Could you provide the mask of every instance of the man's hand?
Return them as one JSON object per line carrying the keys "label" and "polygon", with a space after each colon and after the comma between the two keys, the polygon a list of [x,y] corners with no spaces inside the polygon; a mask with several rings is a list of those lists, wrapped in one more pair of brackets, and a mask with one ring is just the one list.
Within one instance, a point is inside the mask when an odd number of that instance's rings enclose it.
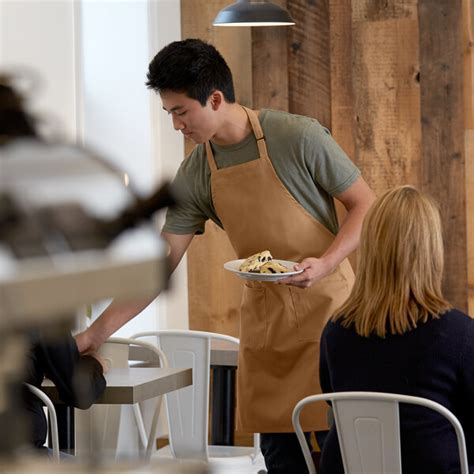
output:
{"label": "man's hand", "polygon": [[76,335],[75,338],[78,349],[81,354],[86,355],[94,355],[97,351],[100,345],[100,344],[95,341],[91,335],[89,329],[83,332]]}
{"label": "man's hand", "polygon": [[301,274],[295,275],[278,281],[277,284],[286,284],[296,286],[302,288],[306,288],[310,287],[317,282],[334,271],[335,267],[323,258],[306,258],[299,264],[295,265],[294,270],[304,270]]}
{"label": "man's hand", "polygon": [[297,265],[295,265],[295,270],[300,269],[304,269],[303,273],[280,280],[279,283],[292,285],[303,288],[308,288],[320,280],[334,271],[339,264],[353,251],[358,247],[362,223],[367,212],[375,198],[374,194],[362,178],[360,176],[348,189],[336,196],[336,197],[345,207],[347,214],[333,242],[320,258],[307,258]]}
{"label": "man's hand", "polygon": [[110,369],[112,365],[112,363],[111,359],[103,357],[97,353],[91,353],[90,356],[95,358],[101,365],[102,366],[103,374],[106,374]]}

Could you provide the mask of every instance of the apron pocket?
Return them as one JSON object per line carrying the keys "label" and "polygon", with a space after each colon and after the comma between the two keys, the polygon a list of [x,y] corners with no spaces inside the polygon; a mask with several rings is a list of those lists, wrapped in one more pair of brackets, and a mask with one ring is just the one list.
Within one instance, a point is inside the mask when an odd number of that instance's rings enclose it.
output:
{"label": "apron pocket", "polygon": [[348,282],[344,279],[337,279],[331,278],[332,274],[328,279],[324,279],[320,282],[312,287],[305,289],[289,286],[295,312],[295,322],[297,329],[298,340],[304,342],[316,342],[320,341],[322,330],[329,319],[333,314],[343,303],[349,295],[350,289]]}
{"label": "apron pocket", "polygon": [[240,345],[258,349],[263,349],[265,344],[266,328],[266,316],[265,289],[261,287],[255,287],[246,285],[245,283],[243,293],[241,310],[240,331]]}

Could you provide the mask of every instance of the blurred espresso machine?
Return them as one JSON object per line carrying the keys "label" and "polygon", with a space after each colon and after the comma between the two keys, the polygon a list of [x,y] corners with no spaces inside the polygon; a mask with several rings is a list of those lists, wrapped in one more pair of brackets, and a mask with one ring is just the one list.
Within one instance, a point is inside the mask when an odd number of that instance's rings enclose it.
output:
{"label": "blurred espresso machine", "polygon": [[[125,300],[152,296],[165,289],[168,281],[167,246],[153,227],[151,219],[155,212],[174,203],[174,199],[166,183],[150,196],[141,197],[125,182],[123,173],[89,151],[75,146],[46,143],[37,136],[30,118],[22,109],[22,99],[11,85],[9,78],[0,76],[0,338],[0,472],[29,472],[25,460],[25,429],[22,422],[20,390],[23,378],[29,331],[39,330],[52,336],[72,330],[78,308],[104,299],[113,298]],[[61,468],[48,463],[47,472],[62,472]],[[86,468],[67,465],[69,471],[87,472]],[[31,472],[43,472],[35,462]],[[148,470],[133,470],[133,472],[152,472]]]}

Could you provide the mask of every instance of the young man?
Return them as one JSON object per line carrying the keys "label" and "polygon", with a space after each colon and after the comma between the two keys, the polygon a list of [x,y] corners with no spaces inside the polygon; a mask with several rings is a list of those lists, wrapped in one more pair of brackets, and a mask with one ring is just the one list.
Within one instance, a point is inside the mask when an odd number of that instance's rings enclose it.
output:
{"label": "young man", "polygon": [[[291,425],[291,413],[297,401],[307,395],[320,392],[318,377],[319,341],[321,330],[331,314],[348,297],[353,281],[352,270],[346,258],[358,245],[362,220],[375,197],[356,168],[323,127],[314,119],[265,109],[253,111],[236,104],[231,71],[215,47],[196,39],[173,42],[161,50],[150,63],[147,86],[160,94],[163,107],[171,116],[175,128],[198,145],[180,167],[174,183],[181,197],[181,204],[168,212],[162,235],[170,243],[172,269],[176,267],[195,235],[203,233],[205,221],[210,218],[226,231],[238,257],[243,258],[268,248],[276,258],[298,261],[303,273],[287,278],[279,285],[255,282],[246,283],[242,302],[238,382],[238,425],[241,430],[262,433],[262,447],[269,473],[305,472],[306,466]],[[144,308],[150,302],[137,302],[133,304],[112,304],[78,341],[82,351],[97,347],[114,331]],[[326,409],[319,407],[303,416],[303,426],[306,431],[326,430]],[[341,201],[348,212],[343,224],[338,228],[333,197]]]}

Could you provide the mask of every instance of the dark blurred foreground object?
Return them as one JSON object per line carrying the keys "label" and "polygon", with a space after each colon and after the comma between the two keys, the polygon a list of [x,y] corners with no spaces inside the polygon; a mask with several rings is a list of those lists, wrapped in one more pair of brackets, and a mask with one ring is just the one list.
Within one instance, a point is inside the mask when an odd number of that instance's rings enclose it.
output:
{"label": "dark blurred foreground object", "polygon": [[[53,380],[64,403],[81,408],[88,408],[106,388],[101,365],[94,357],[80,356],[70,330],[78,307],[101,299],[119,296],[125,298],[147,297],[166,287],[168,273],[165,245],[152,229],[148,229],[153,238],[141,241],[147,243],[131,252],[130,248],[108,249],[109,244],[124,231],[138,225],[163,207],[171,205],[174,201],[167,183],[147,197],[142,197],[124,182],[124,174],[96,155],[82,148],[43,141],[35,131],[35,122],[24,109],[23,99],[16,91],[10,78],[0,74],[0,338],[0,357],[5,363],[0,373],[0,466],[4,458],[14,457],[28,439],[37,447],[43,446],[46,434],[46,423],[40,402],[27,396],[27,408],[33,415],[29,428],[21,403],[23,381],[40,388],[44,375]],[[137,235],[131,233],[125,240],[135,244]],[[99,250],[90,255],[89,250]]]}
{"label": "dark blurred foreground object", "polygon": [[[142,198],[130,186],[126,189],[132,196],[125,208],[111,218],[101,218],[89,212],[80,199],[74,200],[73,194],[66,200],[45,204],[31,200],[24,203],[24,193],[20,190],[9,187],[11,181],[24,179],[28,173],[32,173],[32,180],[56,179],[56,188],[64,174],[75,174],[78,179],[83,178],[84,193],[88,193],[87,178],[95,173],[107,174],[120,182],[120,187],[124,187],[122,180],[123,174],[111,164],[102,159],[83,150],[60,145],[49,145],[41,141],[35,131],[33,118],[26,113],[23,99],[11,85],[13,79],[0,73],[0,242],[9,247],[16,258],[25,258],[65,252],[93,249],[104,249],[122,232],[150,219],[154,213],[163,208],[176,204],[169,185],[165,183],[148,197]],[[59,184],[68,187],[67,181]]]}
{"label": "dark blurred foreground object", "polygon": [[10,84],[11,78],[4,75],[0,75],[0,145],[17,138],[24,137],[37,137],[34,127],[33,121],[24,111],[23,99],[14,89]]}
{"label": "dark blurred foreground object", "polygon": [[52,250],[56,253],[94,249],[104,249],[122,232],[136,226],[152,217],[154,213],[163,208],[174,204],[175,200],[171,192],[169,183],[165,183],[160,188],[147,198],[138,198],[116,217],[108,220],[98,218],[90,214],[78,203],[61,203],[50,206],[38,208],[33,215],[30,210],[22,209],[11,194],[0,191],[0,242],[8,246],[16,258],[25,258],[48,255]]}

